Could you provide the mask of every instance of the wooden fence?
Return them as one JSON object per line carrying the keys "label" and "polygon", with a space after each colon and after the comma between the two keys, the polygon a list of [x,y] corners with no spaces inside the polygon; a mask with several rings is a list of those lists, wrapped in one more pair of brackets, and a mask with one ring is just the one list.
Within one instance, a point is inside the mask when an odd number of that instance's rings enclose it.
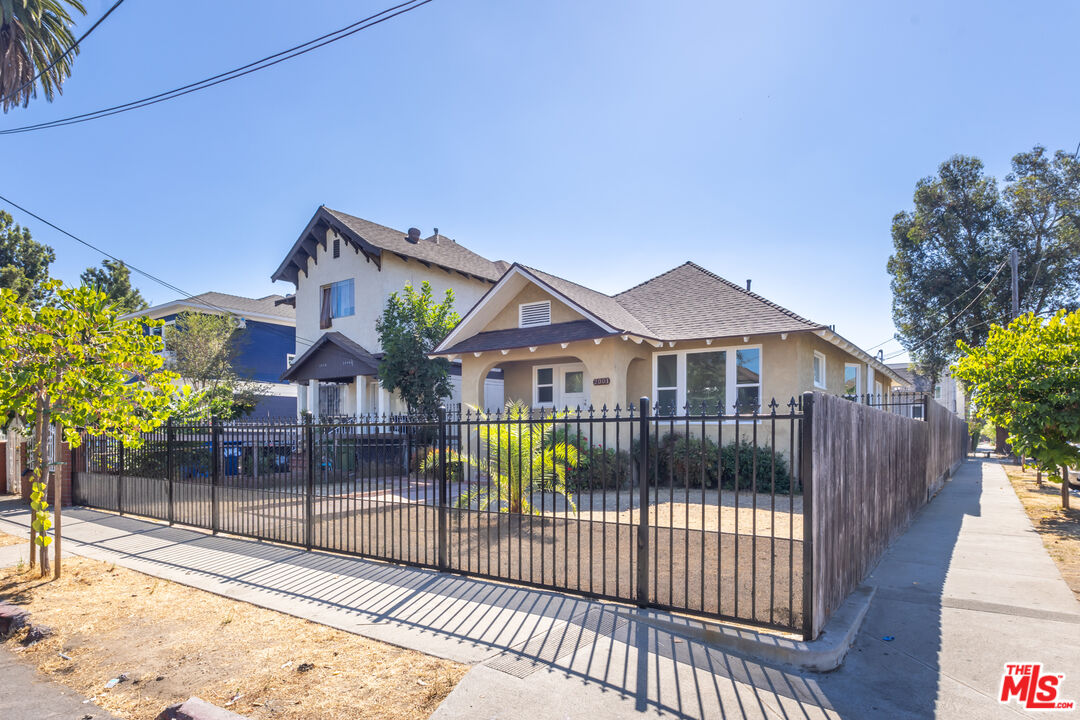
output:
{"label": "wooden fence", "polygon": [[834,612],[871,571],[890,544],[903,532],[919,509],[932,497],[965,457],[967,446],[967,424],[937,403],[928,399],[925,420],[912,419],[830,395],[809,392],[804,398],[803,446],[813,450],[803,455],[802,477],[811,479],[804,489],[804,527],[808,528],[803,593],[811,601],[804,604],[804,636],[814,639]]}

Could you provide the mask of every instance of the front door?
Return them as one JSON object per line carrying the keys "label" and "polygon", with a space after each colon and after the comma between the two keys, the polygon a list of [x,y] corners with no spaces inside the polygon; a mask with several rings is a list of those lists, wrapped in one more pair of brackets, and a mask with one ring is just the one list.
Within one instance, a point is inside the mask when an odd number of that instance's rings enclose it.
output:
{"label": "front door", "polygon": [[561,387],[561,401],[558,407],[574,409],[588,407],[588,395],[585,383],[585,370],[583,365],[577,365],[568,365],[560,367]]}

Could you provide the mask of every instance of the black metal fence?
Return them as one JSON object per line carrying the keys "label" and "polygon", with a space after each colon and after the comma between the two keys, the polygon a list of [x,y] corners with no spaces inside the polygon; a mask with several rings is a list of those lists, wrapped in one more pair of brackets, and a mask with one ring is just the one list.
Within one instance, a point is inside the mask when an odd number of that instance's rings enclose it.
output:
{"label": "black metal fence", "polygon": [[78,503],[226,533],[398,562],[610,599],[788,629],[803,627],[803,552],[800,400],[760,412],[728,415],[702,407],[677,416],[656,416],[645,403],[627,409],[485,414],[457,410],[430,417],[364,417],[304,422],[172,423],[144,436],[138,447],[127,447],[103,437],[86,437],[76,463],[73,492]]}
{"label": "black metal fence", "polygon": [[927,405],[931,400],[930,395],[924,392],[904,391],[894,391],[889,393],[848,395],[843,396],[847,399],[857,403],[862,404],[906,417],[919,420],[925,420],[927,415]]}

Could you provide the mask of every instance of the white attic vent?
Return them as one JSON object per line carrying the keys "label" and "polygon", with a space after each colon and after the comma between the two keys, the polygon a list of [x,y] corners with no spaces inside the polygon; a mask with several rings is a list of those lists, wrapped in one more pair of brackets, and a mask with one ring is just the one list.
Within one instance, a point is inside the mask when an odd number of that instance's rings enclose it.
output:
{"label": "white attic vent", "polygon": [[519,327],[523,328],[530,327],[547,325],[551,324],[551,310],[550,301],[543,301],[539,302],[519,304]]}

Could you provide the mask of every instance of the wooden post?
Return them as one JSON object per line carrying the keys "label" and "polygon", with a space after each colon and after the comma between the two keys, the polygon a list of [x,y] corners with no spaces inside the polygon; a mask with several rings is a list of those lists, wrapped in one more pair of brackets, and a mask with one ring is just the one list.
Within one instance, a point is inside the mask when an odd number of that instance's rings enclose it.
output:
{"label": "wooden post", "polygon": [[799,444],[799,480],[803,495],[803,509],[802,618],[803,640],[812,641],[816,636],[816,629],[814,625],[814,557],[813,490],[814,486],[813,473],[813,421],[814,393],[805,392],[802,399],[803,416],[800,427]]}

